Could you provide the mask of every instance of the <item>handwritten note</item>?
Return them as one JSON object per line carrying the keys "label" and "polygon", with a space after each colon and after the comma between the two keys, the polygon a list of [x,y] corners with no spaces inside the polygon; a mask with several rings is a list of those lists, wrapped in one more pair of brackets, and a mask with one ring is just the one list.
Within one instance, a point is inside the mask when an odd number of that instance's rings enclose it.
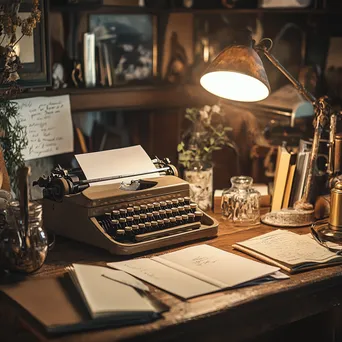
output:
{"label": "handwritten note", "polygon": [[18,104],[21,123],[26,129],[28,144],[27,148],[23,151],[24,159],[28,160],[50,156],[73,151],[73,131],[70,106],[70,102],[68,94],[63,96],[49,97],[41,97],[21,99],[14,101]]}
{"label": "handwritten note", "polygon": [[301,235],[288,231],[279,229],[256,237],[236,244],[248,248],[270,257],[270,258],[284,262],[290,265],[295,265],[312,262],[322,263],[330,260],[336,258],[336,254],[328,250],[321,246],[308,235]]}

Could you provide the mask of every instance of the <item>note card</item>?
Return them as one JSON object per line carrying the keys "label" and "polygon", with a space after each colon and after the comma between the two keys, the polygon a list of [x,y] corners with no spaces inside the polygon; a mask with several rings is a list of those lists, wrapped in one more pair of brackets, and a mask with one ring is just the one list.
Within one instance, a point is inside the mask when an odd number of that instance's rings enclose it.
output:
{"label": "note card", "polygon": [[[154,171],[155,166],[148,155],[140,145],[98,152],[81,154],[75,156],[87,179],[96,179],[106,177],[130,174],[139,174],[148,171]],[[89,185],[101,185],[121,182],[123,181],[127,182],[134,179],[139,179],[159,176],[158,172],[154,173],[132,177],[121,178],[113,180],[95,183]]]}
{"label": "note card", "polygon": [[21,123],[26,129],[28,141],[28,146],[24,149],[23,154],[25,160],[29,160],[39,158],[55,155],[73,151],[73,131],[69,95],[52,97],[39,97],[15,100],[19,107],[19,112]]}

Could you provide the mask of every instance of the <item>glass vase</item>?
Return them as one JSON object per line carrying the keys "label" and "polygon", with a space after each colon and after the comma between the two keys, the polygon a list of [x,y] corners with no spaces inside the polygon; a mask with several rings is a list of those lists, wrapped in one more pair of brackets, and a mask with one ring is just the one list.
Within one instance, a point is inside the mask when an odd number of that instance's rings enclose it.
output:
{"label": "glass vase", "polygon": [[253,181],[252,177],[244,176],[231,177],[232,187],[223,191],[221,205],[223,217],[231,221],[236,225],[244,226],[249,225],[254,225],[260,223],[260,206],[259,201],[260,197],[260,193],[256,190],[252,188]]}
{"label": "glass vase", "polygon": [[193,202],[197,203],[199,208],[204,211],[211,209],[212,205],[213,187],[213,168],[211,164],[205,164],[199,161],[197,161],[192,164],[190,168],[184,171],[184,178],[190,185],[190,197]]}

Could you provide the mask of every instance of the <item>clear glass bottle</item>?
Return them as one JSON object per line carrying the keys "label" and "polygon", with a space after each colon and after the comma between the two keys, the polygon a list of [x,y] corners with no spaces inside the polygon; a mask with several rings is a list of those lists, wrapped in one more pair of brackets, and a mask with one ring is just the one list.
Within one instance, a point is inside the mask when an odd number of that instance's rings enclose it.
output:
{"label": "clear glass bottle", "polygon": [[237,176],[231,178],[232,187],[223,191],[221,206],[223,217],[231,221],[236,225],[245,226],[258,224],[260,221],[260,203],[259,205],[260,194],[258,191],[252,188],[253,181],[252,177],[246,176]]}

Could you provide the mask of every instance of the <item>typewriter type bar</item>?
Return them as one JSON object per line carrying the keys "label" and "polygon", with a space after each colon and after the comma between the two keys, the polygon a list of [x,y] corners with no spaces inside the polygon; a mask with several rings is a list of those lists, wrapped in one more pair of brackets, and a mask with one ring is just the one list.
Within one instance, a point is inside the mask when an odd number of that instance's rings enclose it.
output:
{"label": "typewriter type bar", "polygon": [[64,196],[62,201],[54,201],[49,198],[44,198],[43,205],[44,225],[49,230],[57,234],[106,249],[112,254],[123,255],[131,255],[166,247],[191,241],[213,237],[217,235],[218,223],[208,215],[199,210],[195,204],[189,202],[189,183],[175,176],[162,176],[145,180],[156,185],[138,190],[123,189],[119,184],[104,185],[88,188],[79,193]]}

